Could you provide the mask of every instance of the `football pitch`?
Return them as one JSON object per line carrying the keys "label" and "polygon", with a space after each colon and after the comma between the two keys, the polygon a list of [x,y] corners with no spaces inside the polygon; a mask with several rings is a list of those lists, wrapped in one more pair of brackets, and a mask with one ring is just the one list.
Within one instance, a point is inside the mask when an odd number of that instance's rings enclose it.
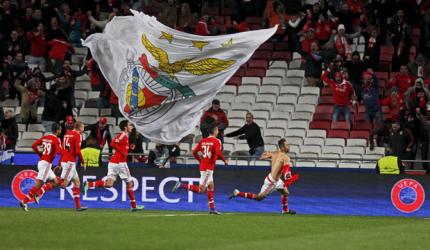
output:
{"label": "football pitch", "polygon": [[127,210],[93,209],[79,213],[69,209],[54,209],[34,208],[26,213],[17,208],[0,208],[0,249],[175,249],[179,250],[194,249],[341,249],[429,249],[430,219],[389,217],[363,217],[300,215],[284,215],[272,213],[227,213],[220,215],[210,215],[201,212],[179,211],[146,211],[133,213]]}

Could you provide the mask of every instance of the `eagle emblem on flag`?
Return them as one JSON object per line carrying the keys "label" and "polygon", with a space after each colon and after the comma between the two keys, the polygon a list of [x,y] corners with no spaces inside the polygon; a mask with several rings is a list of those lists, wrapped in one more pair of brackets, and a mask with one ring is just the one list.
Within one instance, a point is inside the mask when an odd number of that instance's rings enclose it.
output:
{"label": "eagle emblem on flag", "polygon": [[187,58],[170,63],[168,57],[168,53],[164,50],[153,45],[146,35],[142,33],[141,40],[142,44],[149,52],[154,59],[159,63],[158,67],[154,67],[149,64],[147,55],[143,52],[138,61],[130,61],[121,74],[120,80],[126,88],[124,93],[126,102],[123,111],[128,114],[137,118],[147,118],[152,117],[147,122],[153,122],[158,119],[170,109],[174,104],[175,100],[196,96],[191,87],[180,84],[174,75],[182,70],[197,76],[201,75],[218,73],[234,64],[237,60],[223,60],[215,58],[207,58],[195,61],[191,58]]}

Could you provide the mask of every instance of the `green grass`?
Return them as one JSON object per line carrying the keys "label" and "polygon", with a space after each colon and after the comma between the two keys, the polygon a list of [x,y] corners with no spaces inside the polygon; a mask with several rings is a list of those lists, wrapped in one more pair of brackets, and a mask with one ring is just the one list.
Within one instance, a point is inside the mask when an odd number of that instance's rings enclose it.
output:
{"label": "green grass", "polygon": [[358,249],[362,250],[375,249],[429,249],[430,241],[430,220],[415,218],[368,217],[289,215],[262,213],[228,213],[218,216],[194,212],[160,211],[146,211],[139,213],[132,213],[127,210],[94,209],[80,213],[65,209],[32,209],[27,213],[15,208],[0,208],[0,249],[146,249],[172,249],[177,250],[200,249],[219,249],[223,250],[234,249],[332,249]]}

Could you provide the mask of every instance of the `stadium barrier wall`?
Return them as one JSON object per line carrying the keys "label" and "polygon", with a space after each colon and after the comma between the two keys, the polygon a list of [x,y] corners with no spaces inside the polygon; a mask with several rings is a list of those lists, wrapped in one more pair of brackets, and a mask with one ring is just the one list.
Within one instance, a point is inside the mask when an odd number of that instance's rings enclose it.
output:
{"label": "stadium barrier wall", "polygon": [[[430,217],[430,199],[424,195],[430,193],[430,178],[426,176],[389,175],[381,176],[369,171],[356,171],[336,169],[296,168],[292,171],[300,174],[300,179],[290,187],[289,206],[301,214],[354,215],[377,216],[407,216]],[[138,202],[144,205],[150,210],[176,210],[207,211],[207,198],[205,194],[200,195],[181,189],[174,193],[170,191],[177,180],[188,183],[198,184],[199,176],[197,166],[184,166],[180,168],[162,169],[135,167],[130,168],[135,184],[135,195]],[[280,195],[276,191],[261,202],[239,198],[228,200],[228,196],[234,188],[245,191],[258,193],[269,171],[269,167],[250,167],[228,166],[218,168],[214,173],[215,185],[215,204],[218,210],[225,212],[272,212],[276,213],[281,211]],[[18,207],[18,199],[27,192],[35,182],[37,167],[19,166],[1,166],[0,171],[0,206],[13,207]],[[90,189],[87,195],[82,197],[82,204],[91,208],[129,209],[129,203],[125,183],[118,181],[112,189]],[[39,206],[53,208],[73,208],[71,188],[65,189],[56,189],[44,195]],[[91,181],[106,176],[107,168],[90,168],[84,174],[80,173],[81,181],[87,180]],[[30,209],[36,208],[36,204],[30,204]]]}

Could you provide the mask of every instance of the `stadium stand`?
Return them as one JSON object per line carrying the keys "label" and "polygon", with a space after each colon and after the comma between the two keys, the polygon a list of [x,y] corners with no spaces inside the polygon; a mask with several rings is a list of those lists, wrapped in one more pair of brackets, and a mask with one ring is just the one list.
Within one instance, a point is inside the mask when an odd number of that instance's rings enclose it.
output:
{"label": "stadium stand", "polygon": [[[339,159],[339,161],[312,160],[300,159],[295,162],[295,166],[374,168],[373,162],[351,161],[351,159],[377,159],[385,154],[385,149],[369,140],[371,134],[380,124],[366,121],[366,112],[365,103],[359,103],[357,107],[351,107],[352,127],[349,127],[342,116],[339,122],[332,122],[333,102],[334,91],[327,86],[312,86],[308,85],[309,71],[307,57],[297,51],[295,42],[303,49],[303,43],[286,32],[285,36],[275,37],[260,46],[249,61],[243,65],[215,97],[221,101],[221,107],[228,113],[229,123],[226,133],[243,126],[246,111],[252,111],[256,122],[261,128],[267,149],[276,149],[276,139],[287,137],[291,145],[291,157],[326,157]],[[428,22],[424,19],[416,18],[408,12],[404,20],[394,11],[413,7],[421,18],[429,10],[427,0],[418,5],[410,3],[397,4],[385,14],[409,27],[401,34],[396,33],[396,23],[388,23],[382,18],[366,11],[362,13],[364,18],[359,20],[346,20],[346,33],[352,35],[346,41],[350,44],[333,43],[335,52],[333,57],[324,58],[324,68],[330,67],[335,72],[334,58],[341,57],[343,65],[336,69],[345,71],[351,59],[347,53],[358,52],[361,63],[373,69],[373,74],[377,80],[378,99],[389,98],[392,92],[387,89],[393,85],[393,79],[401,73],[392,70],[396,61],[396,54],[405,50],[406,59],[400,63],[408,66],[409,73],[414,79],[422,77],[426,88],[429,81],[429,63],[428,44],[423,37],[428,35]],[[70,78],[73,95],[62,100],[73,106],[61,111],[59,121],[64,119],[66,112],[86,124],[94,123],[101,116],[106,117],[113,134],[119,132],[115,126],[121,119],[114,107],[114,94],[107,86],[99,72],[96,63],[91,59],[87,48],[80,46],[79,42],[71,43],[71,48],[64,58],[70,61]],[[226,33],[244,31],[243,27],[259,30],[266,21],[261,13],[242,13],[242,19],[232,14],[237,12],[228,8],[228,1],[219,1],[220,5],[207,3],[207,0],[190,4],[196,14],[209,14],[215,19],[215,24],[208,24],[208,29]],[[8,92],[5,99],[0,103],[4,110],[12,110],[18,123],[18,142],[16,146],[17,151],[29,150],[30,141],[45,132],[41,121],[45,118],[43,106],[38,107],[36,120],[26,124],[21,123],[21,109],[18,98]],[[32,32],[38,22],[34,16],[29,17],[33,26],[25,27],[14,21],[1,30],[2,48],[15,41],[10,31],[19,30],[19,39],[26,43],[25,58],[30,60],[28,65],[32,67],[38,66],[32,62],[33,44],[25,37]],[[59,1],[60,5],[46,7],[51,10],[43,14],[45,19],[52,17],[60,18],[65,15],[70,15],[86,27],[81,28],[81,36],[102,31],[103,28],[90,29],[87,14],[77,11],[65,1]],[[61,69],[64,60],[57,63],[45,57],[46,63],[41,66],[44,76],[48,79],[43,89],[47,89],[56,84],[58,72],[65,72],[65,68]],[[2,81],[14,82],[14,79],[4,73],[16,64],[14,57],[17,51],[1,50],[1,57],[8,60],[2,64]],[[249,149],[241,141],[225,138],[224,152],[231,155],[239,155]],[[312,16],[318,16],[311,7],[307,15],[300,16],[300,30],[307,32],[316,25]],[[180,144],[182,153],[189,154],[200,135],[200,129],[196,130],[188,139],[184,138]],[[22,20],[21,11],[25,8],[12,1],[4,1],[0,11],[13,11],[16,21]],[[150,5],[150,1],[137,1],[132,7],[127,3],[122,4],[155,15],[159,10]],[[393,115],[394,105],[382,105],[381,111],[384,118],[403,119],[403,113]],[[336,33],[331,39],[335,41],[340,29],[334,18],[340,14],[330,9],[333,15],[326,21]],[[391,39],[376,37],[376,49],[374,54],[371,34],[377,23],[380,27],[379,35],[389,34]],[[130,15],[129,10],[116,5],[110,9],[118,15]],[[60,23],[67,32],[66,37],[70,42],[73,36],[71,23]],[[50,23],[44,20],[46,35],[56,34]],[[427,108],[415,102],[409,109],[414,114],[416,105],[424,112]],[[237,159],[237,164],[256,165],[261,162],[248,162]],[[377,2],[375,6],[383,10],[386,3]],[[398,43],[403,38],[406,47],[399,49]],[[144,148],[148,150],[155,146],[151,143],[145,143]],[[82,3],[83,10],[91,10],[91,6]],[[28,7],[34,10],[41,7],[34,3]],[[307,7],[297,7],[297,12],[288,14],[292,16]],[[104,13],[94,12],[97,18],[103,18]],[[229,26],[234,19],[237,26]],[[325,7],[321,12],[329,12]],[[188,158],[187,163],[195,161]],[[59,7],[56,13],[53,7]],[[427,95],[425,103],[430,101]],[[50,47],[44,52],[51,52]],[[84,69],[84,74],[77,74]],[[413,87],[413,82],[406,87]],[[349,161],[341,161],[346,157]]]}

